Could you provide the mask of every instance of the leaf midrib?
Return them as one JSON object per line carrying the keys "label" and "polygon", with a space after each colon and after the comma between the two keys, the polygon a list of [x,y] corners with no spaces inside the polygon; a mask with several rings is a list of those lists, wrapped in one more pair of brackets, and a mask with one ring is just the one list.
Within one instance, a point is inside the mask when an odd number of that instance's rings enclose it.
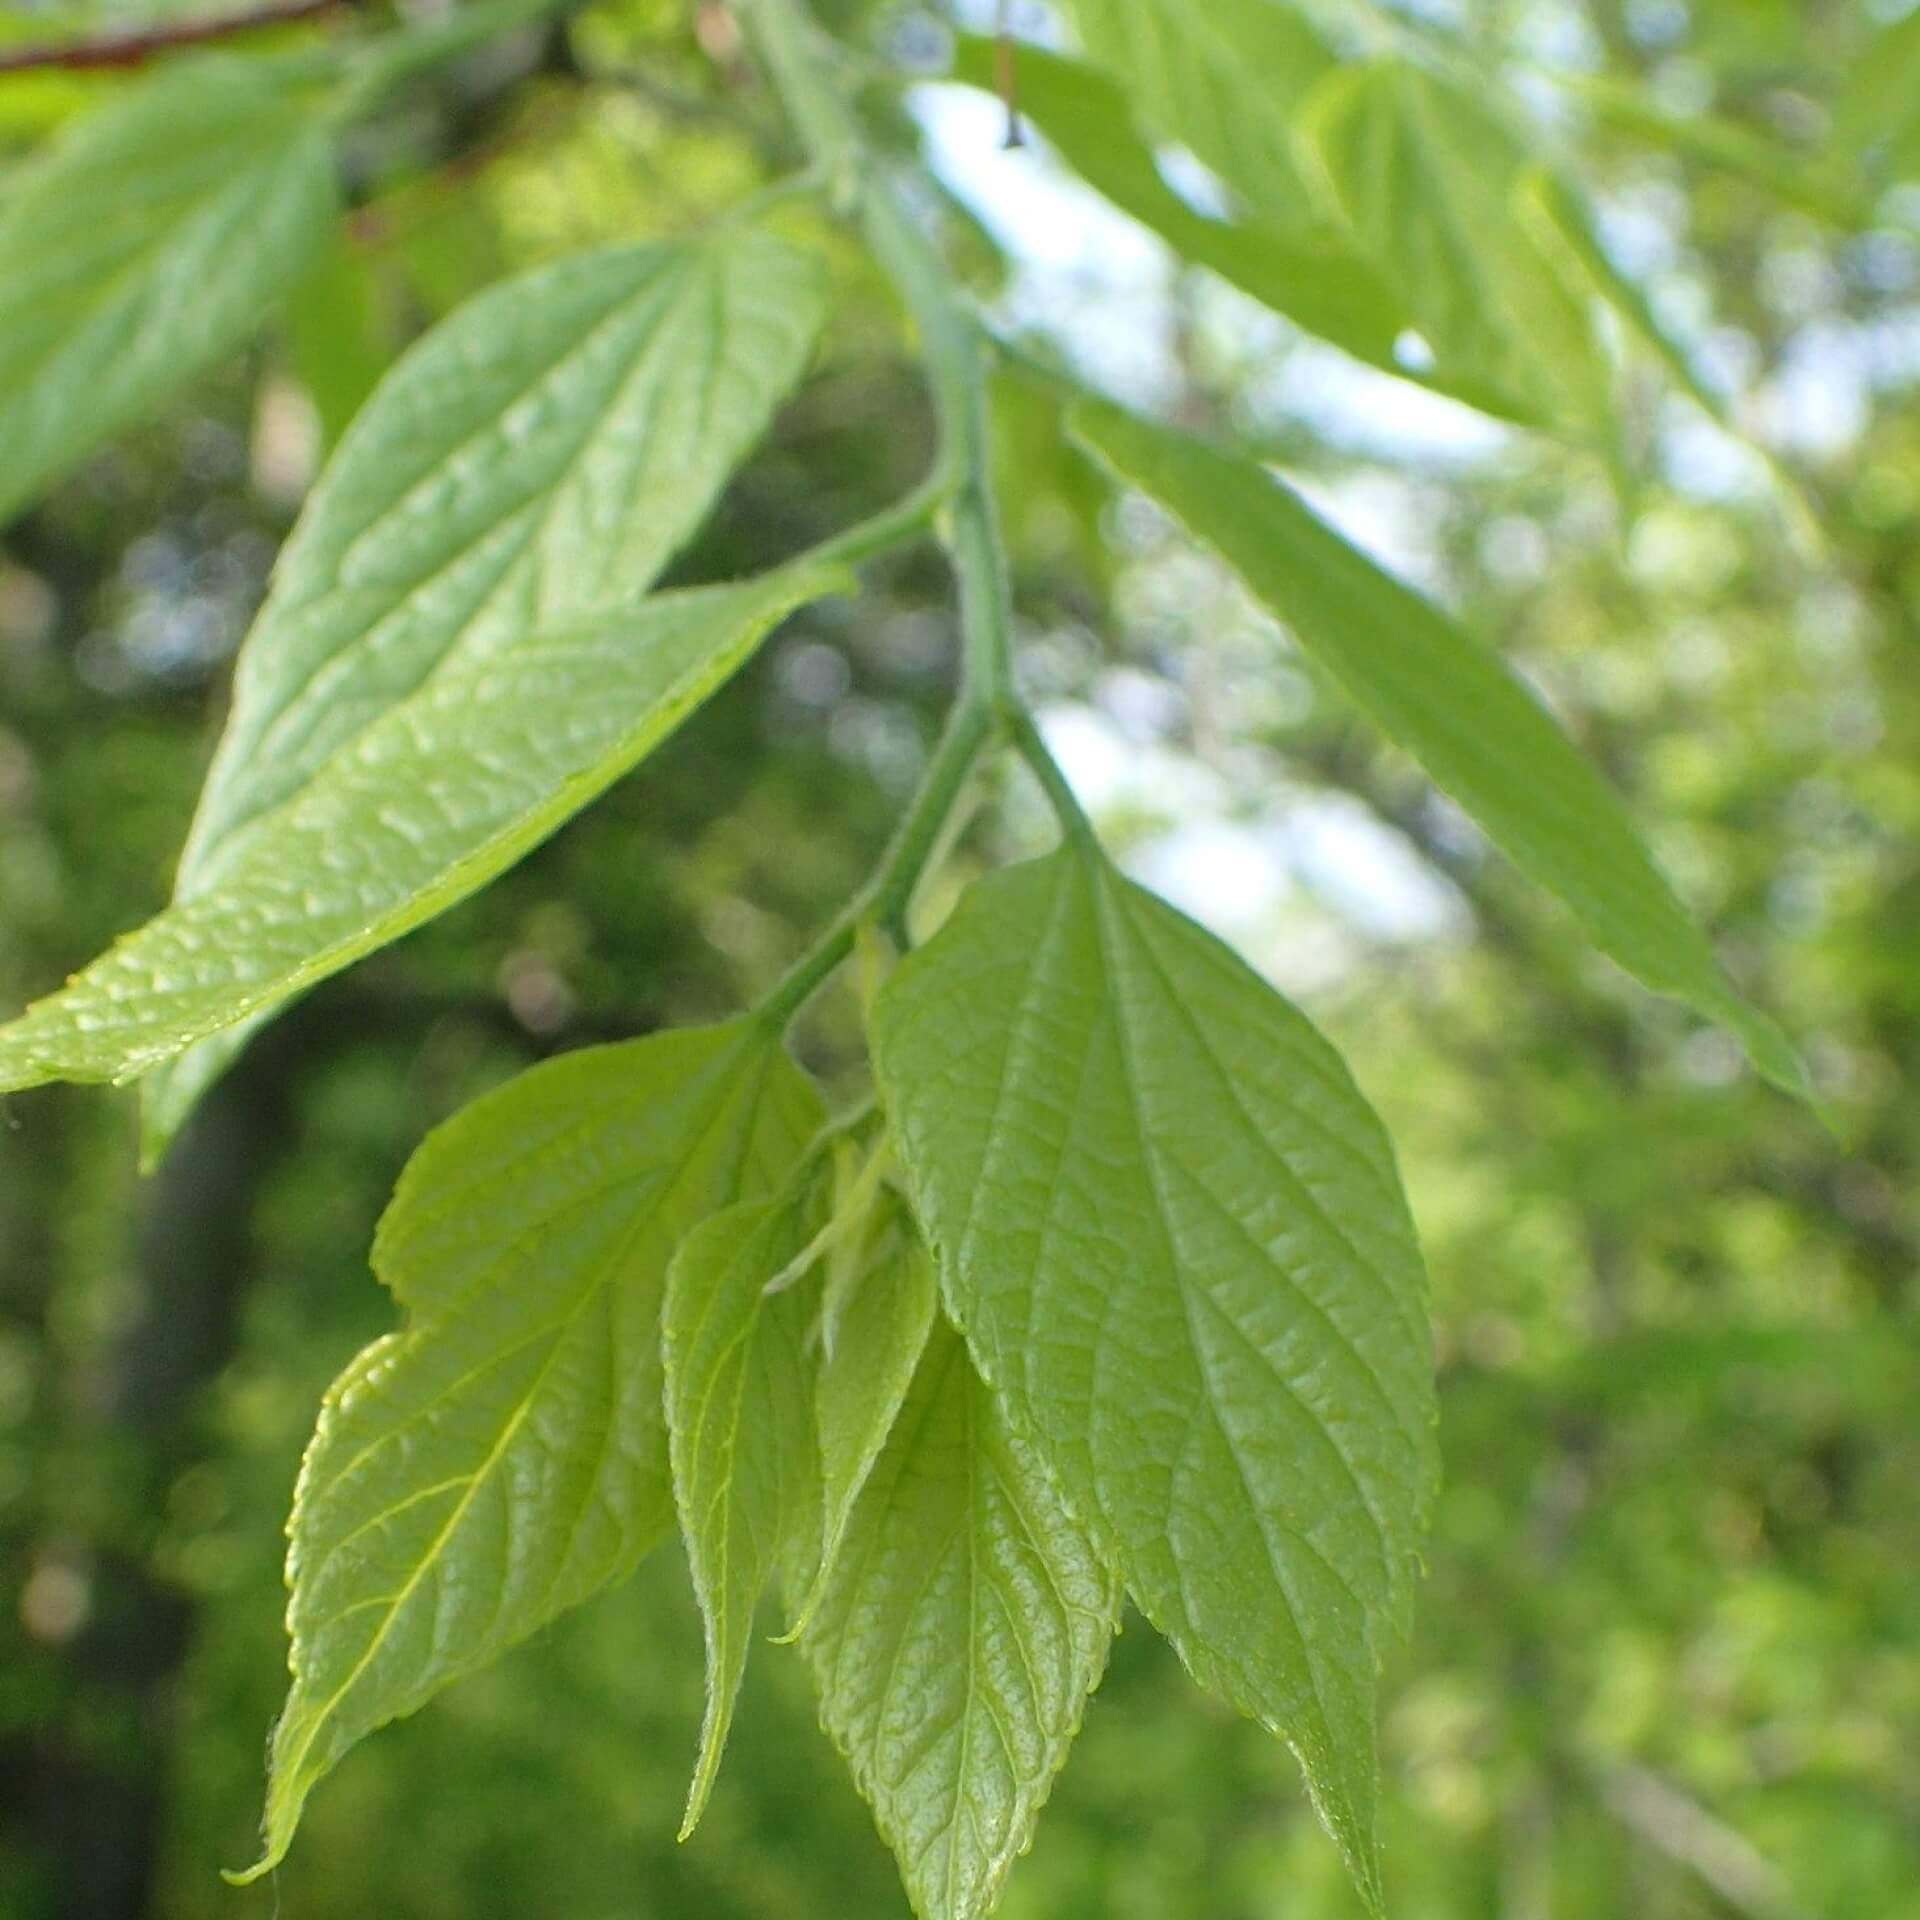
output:
{"label": "leaf midrib", "polygon": [[[420,695],[444,675],[464,664],[461,639],[495,604],[546,535],[564,490],[564,481],[610,416],[618,411],[643,375],[651,376],[664,329],[677,305],[696,262],[684,256],[667,261],[662,272],[631,287],[560,358],[548,362],[503,405],[447,452],[371,525],[361,528],[333,558],[328,583],[317,593],[290,599],[281,610],[264,609],[261,622],[311,616],[330,601],[364,590],[345,581],[353,550],[460,455],[498,429],[501,419],[530,395],[580,362],[617,323],[627,319],[638,294],[660,292],[661,319],[603,409],[585,423],[552,481],[478,529],[400,590],[376,622],[346,646],[328,654],[309,676],[283,698],[248,745],[250,758],[271,753],[275,739],[334,683],[354,670],[392,622],[415,609],[424,594],[492,537],[523,517],[513,548],[477,604],[413,685],[332,747],[307,770],[300,786],[270,807],[230,819],[214,838],[191,842],[182,866],[182,889],[239,830],[293,800],[392,709]],[[289,556],[293,564],[312,564],[299,554]],[[224,798],[209,787],[209,801]]]}
{"label": "leaf midrib", "polygon": [[[1193,1414],[1205,1418],[1225,1445],[1247,1509],[1265,1546],[1269,1566],[1285,1604],[1286,1625],[1301,1658],[1328,1751],[1338,1751],[1320,1675],[1320,1663],[1301,1625],[1303,1617],[1288,1570],[1268,1528],[1268,1517],[1251,1484],[1235,1438],[1220,1418],[1203,1358],[1205,1349],[1194,1321],[1192,1299],[1182,1277],[1178,1290],[1196,1368],[1203,1390]],[[1163,1250],[1177,1276],[1180,1271],[1159,1172],[1137,1117],[1134,1127]],[[1139,1086],[1137,1067],[1125,1019],[1117,1012],[1110,1016],[1124,1076],[1131,1091]],[[1095,930],[1105,977],[1115,978],[1099,877],[1092,880]],[[1186,1598],[1184,1563],[1176,1553],[1174,1561],[1181,1589],[1181,1610],[1187,1615],[1189,1647],[1198,1652],[1192,1636],[1197,1624]],[[1129,1102],[1128,1113],[1138,1116],[1138,1099]],[[1107,1503],[1097,1486],[1095,1493],[1104,1511]],[[1172,1506],[1167,1513],[1167,1534],[1171,1536]],[[1142,1598],[1142,1608],[1152,1616],[1153,1608]],[[1169,1479],[1170,1501],[1175,1479]]]}

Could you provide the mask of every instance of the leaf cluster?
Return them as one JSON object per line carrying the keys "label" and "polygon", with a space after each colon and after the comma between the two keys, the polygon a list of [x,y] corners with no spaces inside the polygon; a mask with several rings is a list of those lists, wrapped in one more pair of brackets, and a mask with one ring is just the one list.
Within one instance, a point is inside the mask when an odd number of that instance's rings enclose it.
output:
{"label": "leaf cluster", "polygon": [[[424,335],[356,409],[288,544],[238,663],[232,707],[166,909],[0,1032],[0,1088],[139,1078],[151,1158],[256,1030],[298,995],[492,881],[659,745],[797,608],[856,588],[858,568],[932,529],[948,554],[966,654],[949,726],[874,878],[763,1004],[728,1022],[585,1050],[531,1070],[433,1133],[405,1172],[372,1254],[404,1316],[328,1392],[290,1520],[292,1688],[274,1740],[260,1874],[285,1855],[307,1795],[358,1741],[620,1578],[677,1526],[706,1625],[709,1687],[685,1829],[707,1805],[762,1602],[776,1595],[838,1742],[926,1920],[984,1915],[1025,1847],[1131,1597],[1202,1685],[1286,1740],[1364,1899],[1379,1908],[1374,1703],[1381,1664],[1406,1627],[1438,1472],[1423,1264],[1386,1133],[1330,1043],[1240,958],[1111,863],[1019,695],[990,435],[989,373],[1004,356],[855,110],[835,46],[796,0],[744,0],[738,12],[806,167],[697,232],[575,254],[489,288]],[[1563,157],[1443,39],[1352,40],[1281,0],[1071,0],[1078,56],[1024,50],[1025,110],[1087,182],[1193,262],[1352,356],[1522,426],[1618,457],[1616,319],[1700,400],[1715,399],[1606,251]],[[76,122],[28,172],[0,212],[0,513],[10,512],[236,349],[333,243],[341,140],[408,76],[546,10],[510,3],[321,53],[181,61]],[[1198,438],[1042,370],[1042,389],[1099,480],[1161,504],[1590,938],[1636,977],[1725,1025],[1770,1080],[1807,1092],[1793,1047],[1737,993],[1605,782],[1492,647],[1358,550],[1245,444]],[[822,212],[853,230],[909,320],[939,430],[932,470],[896,505],[743,582],[662,583],[810,366],[835,309]],[[926,940],[913,909],[982,762],[1023,760],[1058,817],[1057,850],[979,881]],[[869,956],[870,1101],[831,1116],[782,1035],[857,948]],[[1841,121],[1869,157],[1907,138],[1883,89],[1856,88]],[[1212,170],[1221,207],[1191,206],[1158,169],[1170,145]],[[983,82],[1003,56],[963,36],[955,76]]]}

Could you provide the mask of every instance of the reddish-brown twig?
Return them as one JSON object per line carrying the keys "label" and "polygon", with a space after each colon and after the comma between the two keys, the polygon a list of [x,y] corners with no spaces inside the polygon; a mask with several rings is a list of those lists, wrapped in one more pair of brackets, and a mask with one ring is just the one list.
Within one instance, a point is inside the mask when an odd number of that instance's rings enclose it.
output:
{"label": "reddish-brown twig", "polygon": [[67,43],[37,43],[0,48],[0,73],[39,69],[99,69],[137,66],[158,54],[323,14],[346,4],[346,0],[260,0],[259,4],[231,13],[157,24]]}

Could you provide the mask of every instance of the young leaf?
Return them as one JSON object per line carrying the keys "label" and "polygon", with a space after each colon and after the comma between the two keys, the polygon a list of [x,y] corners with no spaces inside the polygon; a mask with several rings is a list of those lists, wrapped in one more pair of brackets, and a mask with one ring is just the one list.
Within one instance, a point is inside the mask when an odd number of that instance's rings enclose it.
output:
{"label": "young leaf", "polygon": [[[1017,53],[1019,107],[1082,179],[1119,209],[1146,226],[1183,258],[1212,272],[1307,330],[1385,371],[1406,375],[1394,348],[1411,321],[1402,305],[1338,230],[1328,223],[1229,221],[1198,214],[1168,185],[1135,125],[1126,95],[1103,71],[1036,46],[1021,44]],[[989,90],[997,84],[995,44],[974,35],[957,35],[953,77]]]}
{"label": "young leaf", "polygon": [[789,1287],[769,1296],[766,1286],[808,1245],[823,1220],[817,1182],[809,1181],[799,1193],[718,1213],[687,1239],[670,1267],[663,1324],[666,1409],[675,1499],[707,1643],[707,1699],[699,1754],[679,1837],[688,1838],[702,1816],[717,1773],[748,1653],[755,1609],[765,1588],[793,1553],[811,1545],[818,1531],[819,1467],[811,1417],[811,1371],[802,1352],[807,1320],[817,1289]]}
{"label": "young leaf", "polygon": [[662,1302],[673,1248],[714,1209],[773,1189],[819,1123],[818,1100],[765,1025],[744,1021],[576,1052],[532,1069],[466,1109],[428,1138],[406,1169],[375,1241],[374,1267],[407,1312],[407,1326],[365,1350],[329,1392],[303,1469],[290,1526],[292,1689],[274,1734],[262,1860],[243,1878],[255,1878],[285,1855],[307,1794],[353,1744],[629,1571],[672,1521],[659,1347]]}
{"label": "young leaf", "polygon": [[792,607],[842,584],[841,576],[794,567],[742,585],[660,596],[574,628],[550,630],[499,655],[454,661],[339,750],[294,797],[223,842],[214,871],[196,889],[0,1032],[0,1093],[52,1079],[127,1079],[397,938],[502,872],[642,757],[748,657],[761,637]]}
{"label": "young leaf", "polygon": [[1513,197],[1529,156],[1507,127],[1480,103],[1430,71],[1387,59],[1343,68],[1320,83],[1300,118],[1299,147],[1312,161],[1326,198],[1345,220],[1362,252],[1402,298],[1447,380],[1485,409],[1589,439],[1604,438],[1611,416],[1611,372],[1597,340],[1586,300],[1565,282],[1519,217]]}
{"label": "young leaf", "polygon": [[[698,242],[620,248],[567,259],[489,290],[428,335],[392,372],[354,422],[280,558],[271,593],[239,657],[232,711],[183,855],[176,895],[183,902],[225,883],[235,836],[313,782],[327,763],[441,675],[501,662],[644,592],[693,530],[802,371],[825,314],[821,263],[751,227],[728,227]],[[150,1091],[149,1146],[156,1149],[246,1036],[238,1035],[161,1074]]]}
{"label": "young leaf", "polygon": [[107,439],[157,411],[181,388],[242,344],[324,244],[337,208],[333,158],[325,131],[295,100],[246,61],[208,57],[164,71],[78,123],[12,188],[0,218],[0,522]]}
{"label": "young leaf", "polygon": [[1491,650],[1351,546],[1255,462],[1099,403],[1084,403],[1073,415],[1072,429],[1118,476],[1152,496],[1237,572],[1257,599],[1316,657],[1374,722],[1412,755],[1526,873],[1568,903],[1599,947],[1652,988],[1675,995],[1737,1034],[1757,1068],[1790,1092],[1807,1094],[1804,1070],[1783,1034],[1737,995],[1717,966],[1706,940],[1657,870],[1619,802],[1534,697]]}
{"label": "young leaf", "polygon": [[899,1861],[909,1898],[920,1920],[979,1920],[992,1909],[1011,1863],[1030,1844],[1035,1822],[1102,1672],[1118,1609],[1117,1583],[1057,1493],[1036,1452],[1009,1424],[950,1327],[936,1318],[906,1400],[853,1510],[846,1537],[803,1645],[816,1677],[824,1719]]}
{"label": "young leaf", "polygon": [[1292,1743],[1319,1811],[1376,1907],[1374,1694],[1380,1656],[1405,1623],[1435,1476],[1434,1405],[1424,1274],[1385,1134],[1333,1051],[1303,1018],[1216,939],[1118,874],[1090,844],[1078,843],[975,884],[937,937],[902,962],[879,1000],[872,1029],[876,1070],[950,1310],[1019,1432],[1032,1434],[1070,1503],[1197,1678]]}
{"label": "young leaf", "polygon": [[795,1633],[806,1626],[835,1567],[855,1503],[896,1420],[929,1335],[936,1310],[936,1285],[931,1263],[911,1228],[903,1221],[894,1230],[893,1244],[885,1249],[838,1312],[825,1338],[816,1381],[815,1414],[822,1481],[821,1529],[811,1587],[795,1610]]}
{"label": "young leaf", "polygon": [[1067,8],[1089,59],[1118,78],[1143,118],[1163,139],[1184,146],[1215,171],[1263,220],[1282,227],[1306,222],[1314,211],[1292,151],[1290,122],[1312,86],[1336,64],[1333,52],[1299,12],[1274,0],[1209,0],[1203,7],[1188,0],[1068,0]]}

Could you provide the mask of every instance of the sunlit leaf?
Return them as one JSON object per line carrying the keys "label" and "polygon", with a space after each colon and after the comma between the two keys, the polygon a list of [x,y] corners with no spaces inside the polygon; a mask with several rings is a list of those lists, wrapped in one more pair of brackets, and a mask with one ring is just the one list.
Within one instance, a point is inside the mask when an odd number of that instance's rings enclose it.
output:
{"label": "sunlit leaf", "polygon": [[0,1032],[0,1092],[55,1079],[126,1079],[335,971],[423,922],[502,872],[642,757],[748,657],[761,637],[792,607],[843,582],[800,568],[739,586],[660,596],[578,627],[551,629],[500,654],[455,660],[337,751],[298,794],[231,835],[200,886]]}
{"label": "sunlit leaf", "polygon": [[1364,1894],[1378,1905],[1374,1700],[1378,1661],[1405,1621],[1437,1466],[1424,1275],[1386,1137],[1332,1049],[1296,1011],[1210,935],[1118,874],[1090,844],[1076,843],[975,884],[939,935],[900,964],[875,1008],[875,1065],[949,1307],[1017,1430],[1032,1436],[1070,1504],[1197,1678],[1288,1740]]}
{"label": "sunlit leaf", "polygon": [[329,1392],[295,1497],[289,1564],[292,1689],[274,1735],[260,1875],[286,1854],[308,1792],[366,1733],[408,1712],[630,1569],[672,1523],[660,1356],[661,1307],[674,1247],[713,1210],[774,1187],[819,1122],[817,1099],[764,1024],[740,1022],[577,1052],[530,1070],[447,1122],[416,1153],[379,1228],[373,1263],[408,1315],[405,1327],[363,1351]]}
{"label": "sunlit leaf", "polygon": [[1583,280],[1593,293],[1613,308],[1640,343],[1652,352],[1677,385],[1722,425],[1730,423],[1726,398],[1709,386],[1697,366],[1657,316],[1645,289],[1624,272],[1600,241],[1591,212],[1565,180],[1549,168],[1539,164],[1524,171],[1516,185],[1515,210],[1545,250],[1561,252],[1570,285]]}
{"label": "sunlit leaf", "polygon": [[1023,1850],[1104,1666],[1117,1609],[1117,1584],[1063,1503],[1034,1447],[1016,1436],[949,1326],[936,1320],[904,1404],[854,1508],[840,1555],[802,1644],[817,1679],[823,1717],[897,1857],[909,1897],[920,1920],[978,1920],[992,1909],[1008,1869]]}
{"label": "sunlit leaf", "polygon": [[1405,303],[1437,366],[1454,386],[1490,410],[1589,439],[1604,439],[1609,425],[1611,373],[1595,334],[1588,301],[1566,281],[1521,218],[1514,197],[1530,156],[1498,112],[1428,70],[1393,59],[1345,66],[1320,84],[1300,118],[1300,150],[1312,159],[1323,195],[1345,220],[1359,248]]}
{"label": "sunlit leaf", "polygon": [[[225,888],[241,830],[304,790],[329,762],[440,677],[468,675],[543,649],[557,630],[639,596],[694,529],[803,368],[824,315],[824,277],[818,261],[748,225],[682,245],[626,247],[574,257],[500,285],[467,304],[404,357],[355,420],[277,564],[272,592],[240,654],[232,710],[180,865],[179,900]],[[157,1149],[246,1036],[220,1040],[159,1076],[146,1092],[149,1153]]]}
{"label": "sunlit leaf", "polygon": [[[1205,268],[1310,331],[1386,372],[1405,373],[1395,345],[1410,322],[1405,309],[1335,226],[1299,214],[1282,226],[1251,218],[1227,220],[1200,214],[1169,186],[1134,122],[1132,109],[1121,87],[1099,68],[1023,43],[1017,53],[1017,93],[1021,114],[1035,125],[1074,171],[1112,204],[1153,231],[1184,259]],[[984,89],[996,85],[996,58],[991,41],[965,35],[956,38],[954,76]]]}
{"label": "sunlit leaf", "polygon": [[1067,8],[1089,60],[1117,77],[1143,120],[1164,140],[1184,146],[1213,170],[1255,212],[1271,224],[1291,225],[1309,220],[1314,208],[1292,150],[1291,119],[1311,89],[1335,64],[1334,52],[1299,12],[1274,0],[1209,0],[1203,7],[1184,0],[1067,0]]}
{"label": "sunlit leaf", "polygon": [[1408,751],[1522,869],[1569,904],[1597,944],[1651,987],[1682,999],[1737,1034],[1757,1067],[1789,1091],[1806,1093],[1804,1070],[1780,1031],[1733,992],[1700,931],[1652,862],[1623,807],[1534,696],[1482,642],[1362,554],[1256,462],[1090,401],[1073,415],[1073,430],[1117,475],[1151,495],[1224,559],[1381,729]]}

